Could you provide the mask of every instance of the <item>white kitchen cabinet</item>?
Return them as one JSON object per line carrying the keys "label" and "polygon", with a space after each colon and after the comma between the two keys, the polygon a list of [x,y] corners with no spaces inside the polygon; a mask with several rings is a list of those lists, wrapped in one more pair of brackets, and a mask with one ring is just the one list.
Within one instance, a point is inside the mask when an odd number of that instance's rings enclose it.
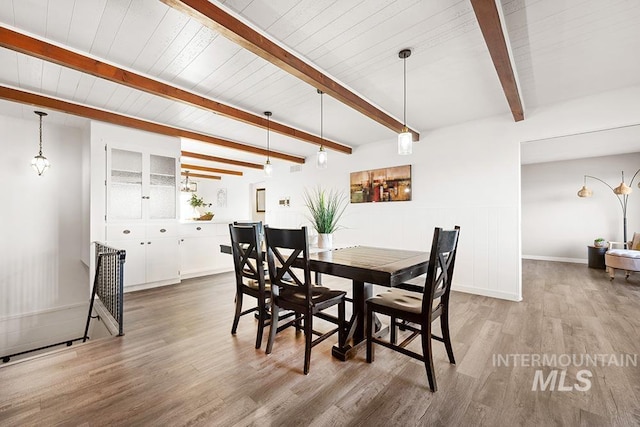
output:
{"label": "white kitchen cabinet", "polygon": [[180,279],[180,254],[179,239],[177,233],[177,223],[170,223],[166,224],[159,223],[150,225],[136,224],[132,226],[125,224],[108,224],[107,229],[107,245],[126,250],[126,256],[124,272],[124,285],[130,290],[134,285],[136,289],[167,284],[178,283]]}
{"label": "white kitchen cabinet", "polygon": [[230,240],[229,233],[228,224],[224,223],[215,223],[203,221],[202,222],[184,223],[180,225],[180,245],[181,277],[182,279],[230,271],[233,271],[233,261],[231,255],[220,253],[220,244],[229,244]]}
{"label": "white kitchen cabinet", "polygon": [[180,253],[177,225],[179,161],[177,157],[154,152],[143,147],[137,150],[115,144],[107,144],[106,181],[106,244],[127,250],[124,279],[126,287],[138,289],[166,284],[178,283],[180,279]]}

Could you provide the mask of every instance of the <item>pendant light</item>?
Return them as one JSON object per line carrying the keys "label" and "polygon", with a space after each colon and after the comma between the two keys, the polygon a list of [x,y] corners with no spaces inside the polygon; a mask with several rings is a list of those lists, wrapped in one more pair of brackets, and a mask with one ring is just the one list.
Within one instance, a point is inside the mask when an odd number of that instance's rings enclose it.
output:
{"label": "pendant light", "polygon": [[47,113],[39,111],[35,111],[33,112],[39,116],[39,154],[32,159],[31,164],[32,167],[38,174],[40,177],[50,166],[50,164],[46,157],[42,156],[42,117],[47,115]]}
{"label": "pendant light", "polygon": [[188,170],[184,172],[185,178],[182,182],[181,188],[181,192],[196,192],[197,190],[197,183],[189,179],[189,174],[190,172]]}
{"label": "pendant light", "polygon": [[328,154],[325,149],[322,143],[323,141],[323,92],[318,89],[317,91],[320,96],[320,107],[321,105],[320,112],[320,133],[321,145],[317,154],[316,165],[317,169],[326,169],[328,162]]}
{"label": "pendant light", "polygon": [[406,125],[406,60],[411,54],[411,49],[404,49],[399,52],[399,58],[403,59],[404,72],[403,77],[403,128],[401,133],[398,134],[398,154],[403,155],[408,155],[412,153],[412,147],[413,143],[412,139],[412,135],[409,131]]}
{"label": "pendant light", "polygon": [[267,159],[264,166],[264,172],[266,177],[272,177],[273,167],[270,161],[270,155],[269,157],[270,151],[270,118],[273,112],[267,111],[263,113],[267,118]]}

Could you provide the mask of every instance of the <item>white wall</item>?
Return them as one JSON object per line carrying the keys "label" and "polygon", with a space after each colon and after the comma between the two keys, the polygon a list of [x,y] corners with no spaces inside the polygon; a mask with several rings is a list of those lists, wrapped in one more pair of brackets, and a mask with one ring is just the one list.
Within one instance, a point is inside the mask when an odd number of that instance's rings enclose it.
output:
{"label": "white wall", "polygon": [[[495,117],[421,133],[422,141],[414,146],[414,154],[406,158],[397,155],[395,137],[359,148],[350,156],[330,152],[329,169],[319,172],[310,164],[303,165],[301,172],[290,173],[285,165],[275,164],[275,175],[267,184],[267,221],[270,225],[297,227],[305,222],[301,196],[304,187],[311,187],[321,182],[323,186],[349,190],[349,172],[405,164],[412,164],[414,199],[410,202],[350,205],[342,224],[348,228],[336,232],[335,241],[424,250],[428,247],[434,225],[448,227],[458,224],[462,227],[454,285],[455,289],[513,300],[521,300],[520,171],[519,142],[637,123],[640,116],[640,86],[600,94],[549,107],[528,110],[526,121],[514,123],[510,115]],[[277,208],[277,197],[281,195],[291,195],[291,208]],[[574,246],[584,246],[583,237],[574,236]]]}
{"label": "white wall", "polygon": [[[626,171],[625,180],[628,184],[633,175],[640,167],[640,153],[629,154],[525,165],[522,166],[522,235],[523,257],[528,258],[578,262],[587,262],[587,245],[592,245],[595,238],[602,237],[609,241],[622,241],[623,237],[622,209],[618,200],[610,189],[596,180],[588,179],[586,185],[594,191],[592,198],[578,198],[577,191],[583,186],[583,174],[596,176],[615,188],[621,181],[621,171]],[[634,231],[640,230],[640,196],[633,194],[628,198],[628,240],[632,237]],[[636,185],[639,181],[637,177],[634,183],[635,193],[640,192]]]}
{"label": "white wall", "polygon": [[[251,206],[250,199],[246,196],[251,193],[251,183],[243,176],[222,175],[222,180],[215,180],[199,178],[190,178],[190,180],[197,182],[197,190],[196,194],[204,199],[205,203],[210,203],[213,205],[205,209],[214,213],[213,222],[233,222],[234,220],[251,219]],[[188,202],[192,193],[181,193],[180,197],[181,219],[191,219],[193,216],[192,209]],[[219,189],[226,189],[227,197],[226,206],[224,207],[218,205],[217,197]]]}
{"label": "white wall", "polygon": [[[350,156],[330,152],[329,169],[317,171],[313,164],[305,164],[300,172],[289,173],[285,168],[277,168],[277,174],[268,182],[267,221],[270,225],[295,227],[307,223],[302,198],[303,189],[322,183],[323,187],[341,189],[348,193],[350,172],[408,164],[412,165],[413,201],[402,202],[350,204],[341,223],[345,227],[334,235],[336,244],[347,243],[419,250],[427,250],[430,245],[433,230],[435,226],[452,227],[457,224],[462,227],[455,280],[457,289],[513,300],[520,300],[519,223],[518,189],[519,185],[519,147],[513,134],[513,126],[508,117],[499,117],[424,133],[423,141],[415,145],[413,155],[404,157],[397,155],[395,137],[359,148]],[[277,207],[277,198],[282,195],[291,196],[291,208]]]}
{"label": "white wall", "polygon": [[[79,337],[83,331],[89,287],[88,272],[81,259],[87,243],[82,239],[83,210],[82,159],[82,130],[50,124],[43,118],[43,154],[51,161],[51,168],[41,176],[31,169],[30,163],[38,148],[38,121],[34,114],[34,120],[24,120],[0,115],[0,180],[4,183],[0,188],[1,207],[0,218],[0,355],[10,354],[43,344]],[[80,317],[73,321],[70,328],[63,325],[43,333],[43,326],[55,326],[57,310],[70,308]]]}

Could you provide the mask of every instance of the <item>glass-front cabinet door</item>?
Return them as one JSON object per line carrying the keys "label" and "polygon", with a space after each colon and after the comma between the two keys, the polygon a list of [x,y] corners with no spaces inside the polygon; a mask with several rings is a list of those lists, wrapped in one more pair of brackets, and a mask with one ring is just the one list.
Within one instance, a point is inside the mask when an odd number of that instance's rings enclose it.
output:
{"label": "glass-front cabinet door", "polygon": [[142,207],[143,197],[143,153],[117,149],[112,149],[109,176],[108,201],[107,214],[109,220],[122,220],[143,219]]}
{"label": "glass-front cabinet door", "polygon": [[176,218],[176,158],[155,155],[150,155],[150,165],[149,206],[149,219],[169,219]]}
{"label": "glass-front cabinet door", "polygon": [[121,149],[110,147],[107,162],[107,221],[152,220],[169,220],[177,218],[177,158],[173,157]]}

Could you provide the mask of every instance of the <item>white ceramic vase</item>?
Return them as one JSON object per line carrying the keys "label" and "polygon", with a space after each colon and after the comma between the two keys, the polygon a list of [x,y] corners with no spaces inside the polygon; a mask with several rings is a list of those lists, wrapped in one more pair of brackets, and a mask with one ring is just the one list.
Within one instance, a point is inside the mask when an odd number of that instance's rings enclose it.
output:
{"label": "white ceramic vase", "polygon": [[332,234],[319,233],[318,236],[318,247],[324,249],[331,249],[332,247]]}

